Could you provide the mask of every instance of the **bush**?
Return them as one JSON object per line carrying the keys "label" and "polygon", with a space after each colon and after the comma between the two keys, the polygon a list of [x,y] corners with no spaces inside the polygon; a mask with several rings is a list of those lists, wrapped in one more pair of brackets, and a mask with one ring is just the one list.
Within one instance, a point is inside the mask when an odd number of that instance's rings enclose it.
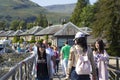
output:
{"label": "bush", "polygon": [[28,42],[33,43],[37,42],[35,40],[35,36],[32,36],[31,40]]}
{"label": "bush", "polygon": [[43,41],[43,39],[41,39],[37,41],[39,42],[37,43],[42,43]]}
{"label": "bush", "polygon": [[4,60],[1,54],[0,55],[0,63],[4,62]]}
{"label": "bush", "polygon": [[24,39],[22,38],[18,41],[21,43],[25,42],[24,41]]}
{"label": "bush", "polygon": [[20,39],[20,37],[16,36],[15,35],[12,41],[13,43],[17,43]]}
{"label": "bush", "polygon": [[106,51],[112,56],[119,56],[120,58],[120,46],[115,46],[117,47],[111,47]]}

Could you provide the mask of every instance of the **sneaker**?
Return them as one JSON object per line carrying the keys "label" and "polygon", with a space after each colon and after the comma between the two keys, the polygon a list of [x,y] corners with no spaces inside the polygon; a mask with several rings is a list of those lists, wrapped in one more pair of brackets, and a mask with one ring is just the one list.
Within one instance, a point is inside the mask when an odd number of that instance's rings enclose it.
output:
{"label": "sneaker", "polygon": [[56,74],[58,73],[54,73],[54,76],[58,75]]}
{"label": "sneaker", "polygon": [[66,76],[64,79],[65,80],[69,80],[69,77]]}

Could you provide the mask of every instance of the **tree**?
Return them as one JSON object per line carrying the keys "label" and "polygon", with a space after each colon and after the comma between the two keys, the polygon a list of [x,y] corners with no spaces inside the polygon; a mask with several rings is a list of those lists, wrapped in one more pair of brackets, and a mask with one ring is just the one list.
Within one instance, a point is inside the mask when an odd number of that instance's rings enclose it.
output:
{"label": "tree", "polygon": [[79,22],[79,26],[82,26],[89,27],[93,21],[94,13],[93,14],[94,10],[94,6],[92,5],[87,5],[87,6],[83,8],[81,14],[80,13],[81,22]]}
{"label": "tree", "polygon": [[0,30],[5,30],[6,26],[6,22],[4,21],[0,21]]}
{"label": "tree", "polygon": [[112,55],[115,55],[120,56],[119,51],[120,53],[120,9],[119,11],[120,3],[119,5],[120,1],[118,0],[118,2],[114,0],[100,0],[98,3],[99,10],[95,15],[95,20],[93,24],[93,33],[95,37],[99,37],[106,38],[109,44],[109,50],[111,54],[112,52]]}
{"label": "tree", "polygon": [[48,21],[46,15],[43,15],[43,26],[44,28],[48,26]]}
{"label": "tree", "polygon": [[48,23],[46,16],[47,15],[40,14],[37,18],[35,22],[36,25],[39,26],[43,27],[47,27]]}
{"label": "tree", "polygon": [[11,30],[17,30],[19,26],[19,21],[17,20],[15,20],[11,22],[10,27]]}
{"label": "tree", "polygon": [[76,25],[79,26],[79,24],[81,21],[80,14],[82,13],[82,9],[87,6],[87,5],[89,2],[89,0],[78,0],[78,1],[75,8],[73,13],[70,19],[71,22]]}
{"label": "tree", "polygon": [[26,29],[26,25],[25,21],[21,20],[23,21],[20,21],[19,25],[19,29],[23,30]]}
{"label": "tree", "polygon": [[32,23],[27,23],[27,29],[29,29],[33,27],[35,25]]}

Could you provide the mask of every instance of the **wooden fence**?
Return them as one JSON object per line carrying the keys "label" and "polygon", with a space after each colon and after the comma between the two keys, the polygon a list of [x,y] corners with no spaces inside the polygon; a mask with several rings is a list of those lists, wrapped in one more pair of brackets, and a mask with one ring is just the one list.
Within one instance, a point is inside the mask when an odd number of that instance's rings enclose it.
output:
{"label": "wooden fence", "polygon": [[112,80],[120,80],[120,57],[111,57],[109,58],[109,62],[108,66],[110,67],[108,67],[109,73],[109,79]]}
{"label": "wooden fence", "polygon": [[[25,59],[16,65],[12,68],[11,68],[9,72],[2,77],[1,76],[0,80],[34,80],[35,79],[33,75],[31,75],[32,70],[34,61],[35,60],[35,56],[31,55],[31,56]],[[120,60],[120,57],[110,57],[109,60],[109,65],[108,63],[109,68],[108,66],[109,74],[109,80],[120,80],[120,66],[119,68],[120,62],[119,64]]]}

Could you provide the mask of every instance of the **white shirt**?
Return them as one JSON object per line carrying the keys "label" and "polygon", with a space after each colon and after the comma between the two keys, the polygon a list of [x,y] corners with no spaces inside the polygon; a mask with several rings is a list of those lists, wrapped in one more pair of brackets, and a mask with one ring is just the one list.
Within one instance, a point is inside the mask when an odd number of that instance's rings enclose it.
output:
{"label": "white shirt", "polygon": [[49,56],[53,56],[54,54],[53,48],[52,50],[49,46],[47,49],[46,47],[46,53],[49,54],[51,55]]}

